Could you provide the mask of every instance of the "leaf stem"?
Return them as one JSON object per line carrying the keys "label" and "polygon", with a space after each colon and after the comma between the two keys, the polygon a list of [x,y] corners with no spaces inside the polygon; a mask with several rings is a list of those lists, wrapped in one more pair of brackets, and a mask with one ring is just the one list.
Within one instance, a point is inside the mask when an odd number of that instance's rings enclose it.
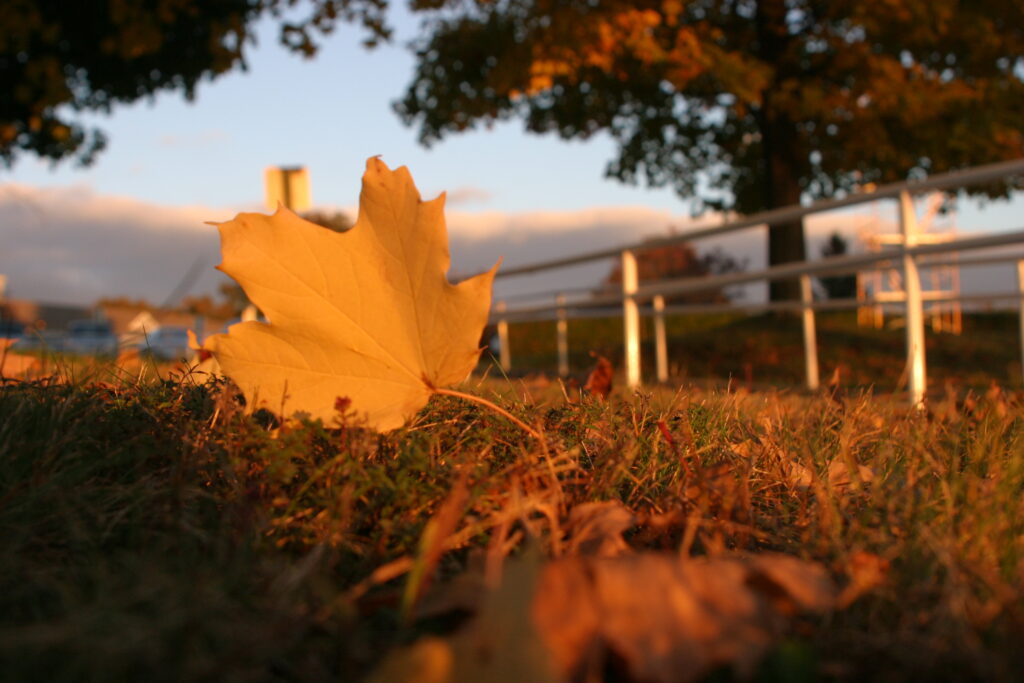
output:
{"label": "leaf stem", "polygon": [[489,400],[472,394],[461,392],[456,390],[440,388],[433,388],[434,393],[444,395],[460,398],[472,402],[482,405],[499,414],[511,421],[543,444],[545,441],[544,436],[537,430],[533,428],[506,410]]}

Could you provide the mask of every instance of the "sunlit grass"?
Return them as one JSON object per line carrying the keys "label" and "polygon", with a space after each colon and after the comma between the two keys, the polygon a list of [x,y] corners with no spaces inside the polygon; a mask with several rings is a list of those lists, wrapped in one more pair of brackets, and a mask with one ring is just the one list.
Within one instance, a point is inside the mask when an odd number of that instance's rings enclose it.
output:
{"label": "sunlit grass", "polygon": [[542,443],[498,415],[452,397],[437,397],[408,427],[380,437],[341,414],[335,423],[281,423],[267,413],[249,414],[229,386],[169,372],[127,374],[103,365],[75,370],[73,381],[9,382],[0,389],[0,666],[9,680],[351,680],[372,668],[390,648],[426,631],[444,632],[452,623],[401,618],[407,568],[415,567],[425,526],[461,478],[468,485],[468,498],[436,570],[435,585],[463,570],[504,524],[514,553],[531,537],[551,556],[559,553],[560,528],[573,505],[589,501],[621,500],[640,520],[628,536],[630,546],[700,555],[738,549],[779,551],[822,562],[842,586],[863,577],[865,557],[888,571],[883,582],[840,611],[800,627],[765,667],[785,667],[793,648],[813,659],[818,677],[1010,678],[1022,665],[1019,643],[1024,578],[1024,408],[1018,395],[956,392],[918,412],[885,395],[829,393],[661,390],[635,395],[619,390],[605,403],[554,384],[529,386],[517,380],[470,381],[468,389],[496,401],[545,435]]}

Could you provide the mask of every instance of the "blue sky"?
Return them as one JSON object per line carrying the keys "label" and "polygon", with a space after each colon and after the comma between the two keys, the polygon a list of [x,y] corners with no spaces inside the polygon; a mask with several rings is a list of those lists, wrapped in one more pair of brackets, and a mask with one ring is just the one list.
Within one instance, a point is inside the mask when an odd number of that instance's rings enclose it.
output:
{"label": "blue sky", "polygon": [[[354,210],[366,157],[379,154],[391,166],[408,165],[425,198],[447,190],[454,270],[464,273],[488,267],[499,256],[509,265],[630,242],[677,227],[685,231],[690,205],[670,190],[629,187],[603,177],[604,167],[616,150],[606,135],[580,143],[526,134],[518,121],[455,136],[427,149],[416,143],[416,131],[401,125],[390,104],[401,95],[412,71],[412,59],[403,44],[412,36],[410,22],[402,19],[395,43],[369,52],[360,46],[361,32],[345,25],[327,39],[318,57],[307,62],[277,45],[276,25],[268,21],[260,25],[258,46],[249,53],[249,71],[230,74],[200,87],[196,101],[189,103],[178,93],[169,93],[87,119],[109,132],[110,144],[91,168],[57,167],[24,156],[11,171],[0,169],[0,273],[7,274],[9,295],[86,304],[101,296],[142,296],[159,302],[196,260],[209,265],[190,293],[214,292],[221,276],[212,269],[218,259],[216,232],[202,221],[229,219],[236,211],[263,209],[263,169],[269,165],[305,165],[310,169],[314,204]],[[993,203],[983,210],[974,202],[963,202],[956,222],[962,232],[1024,228],[1024,201]],[[593,286],[609,266],[601,263],[587,272],[534,280],[529,288]],[[730,245],[758,266],[765,238],[752,234]],[[816,241],[840,223],[837,217],[810,226],[811,254],[817,254]],[[852,236],[860,219],[843,219],[842,229]],[[524,287],[499,281],[498,295]]]}
{"label": "blue sky", "polygon": [[197,99],[189,104],[179,93],[164,93],[152,101],[118,108],[111,116],[89,117],[110,133],[110,144],[93,167],[84,170],[65,164],[52,171],[49,164],[25,157],[6,179],[35,186],[87,183],[100,193],[124,195],[168,205],[242,205],[262,201],[262,169],[268,165],[306,165],[310,169],[315,203],[353,205],[366,157],[380,154],[390,166],[409,165],[425,195],[476,187],[477,207],[505,211],[581,208],[601,204],[638,204],[677,211],[685,204],[668,189],[631,188],[603,178],[604,166],[615,150],[607,136],[581,143],[523,134],[519,121],[453,137],[427,149],[417,143],[415,130],[404,126],[390,108],[391,102],[401,95],[412,71],[412,57],[402,45],[409,31],[401,31],[395,43],[369,52],[359,45],[360,31],[345,25],[326,40],[319,56],[305,61],[277,45],[275,25],[263,22],[258,47],[250,52],[249,72],[236,72],[200,86]]}

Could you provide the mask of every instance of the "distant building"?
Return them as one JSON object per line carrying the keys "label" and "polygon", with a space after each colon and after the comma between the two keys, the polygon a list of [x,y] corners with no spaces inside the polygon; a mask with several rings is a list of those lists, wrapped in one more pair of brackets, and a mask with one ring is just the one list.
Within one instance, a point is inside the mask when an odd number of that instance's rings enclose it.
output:
{"label": "distant building", "polygon": [[265,169],[265,202],[268,209],[276,211],[279,204],[297,212],[308,211],[312,205],[309,173],[305,167],[297,167],[269,167]]}
{"label": "distant building", "polygon": [[62,332],[66,330],[71,321],[93,317],[93,309],[88,307],[55,304],[19,299],[0,299],[0,317],[17,321],[29,327],[39,331]]}
{"label": "distant building", "polygon": [[87,319],[99,319],[108,321],[116,335],[123,340],[133,337],[142,338],[163,326],[179,326],[193,330],[200,339],[223,330],[230,321],[226,318],[201,316],[183,311],[164,311],[138,304],[101,304],[90,307],[56,304],[20,299],[0,299],[0,320],[14,320],[37,332],[57,335],[66,332],[71,321]]}
{"label": "distant building", "polygon": [[115,334],[122,338],[133,336],[142,337],[164,326],[178,326],[192,329],[200,339],[222,331],[229,320],[224,318],[203,316],[184,311],[162,310],[135,304],[108,303],[99,305],[97,309],[101,316],[110,322]]}

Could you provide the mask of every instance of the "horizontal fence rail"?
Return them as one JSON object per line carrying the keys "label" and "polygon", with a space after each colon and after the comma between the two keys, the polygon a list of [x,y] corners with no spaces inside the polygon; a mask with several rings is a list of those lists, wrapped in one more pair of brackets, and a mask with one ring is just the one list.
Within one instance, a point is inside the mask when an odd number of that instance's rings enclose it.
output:
{"label": "horizontal fence rail", "polygon": [[[663,238],[502,269],[495,276],[499,278],[514,277],[616,257],[621,260],[622,282],[620,291],[604,292],[590,287],[521,295],[514,299],[530,301],[546,298],[548,303],[509,307],[506,301],[498,302],[490,320],[498,328],[500,363],[505,370],[511,370],[508,324],[546,320],[556,321],[559,374],[568,375],[567,322],[572,319],[619,317],[623,319],[626,378],[629,386],[640,385],[640,318],[654,317],[656,374],[661,383],[669,378],[664,318],[666,314],[733,312],[792,311],[800,314],[803,330],[807,387],[815,391],[819,384],[815,322],[815,311],[899,304],[905,313],[908,388],[912,404],[922,404],[926,382],[924,348],[924,304],[935,302],[972,302],[1017,301],[1021,316],[1021,354],[1024,361],[1024,229],[934,243],[918,244],[917,220],[912,197],[916,194],[1005,180],[1024,173],[1024,158],[935,176],[929,178],[881,186],[872,191],[826,201],[771,210]],[[777,265],[755,271],[639,283],[637,276],[636,252],[799,219],[810,215],[885,199],[897,200],[902,244],[887,247],[884,251],[845,255]],[[946,266],[969,267],[1015,262],[1018,285],[1014,291],[979,295],[956,295],[922,291],[919,271]],[[818,301],[813,298],[812,278],[880,269],[897,270],[902,274],[903,291],[862,299]],[[799,280],[801,300],[744,304],[666,304],[666,297],[697,293],[760,282]],[[999,248],[999,254],[962,258],[959,254]]]}

